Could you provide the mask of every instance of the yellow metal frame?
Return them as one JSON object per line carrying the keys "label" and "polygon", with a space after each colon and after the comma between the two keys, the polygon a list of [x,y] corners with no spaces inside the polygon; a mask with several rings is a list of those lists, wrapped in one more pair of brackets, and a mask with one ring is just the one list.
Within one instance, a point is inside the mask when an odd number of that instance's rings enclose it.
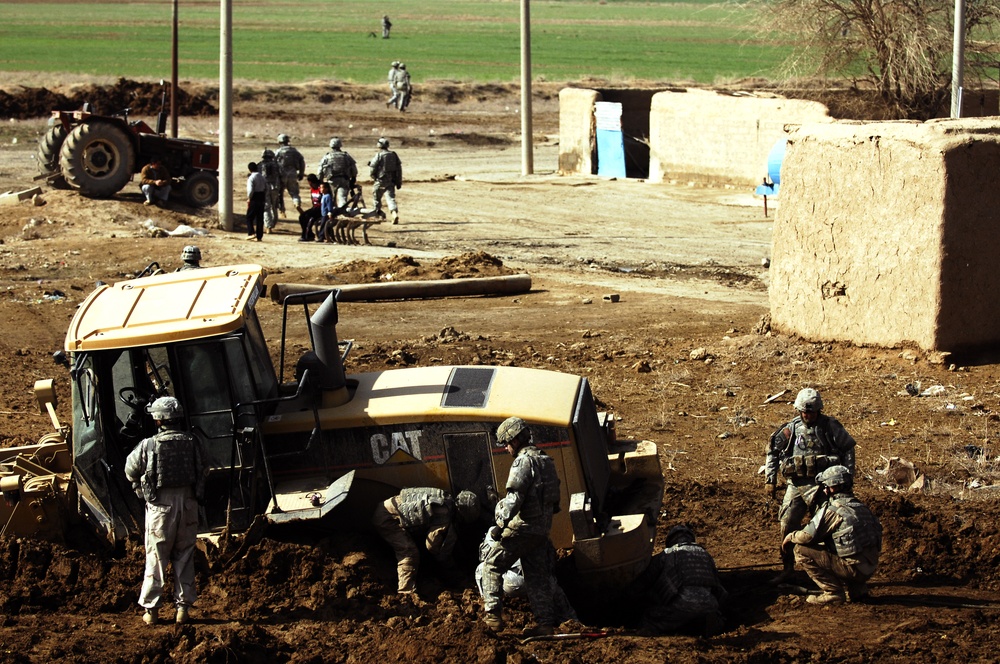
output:
{"label": "yellow metal frame", "polygon": [[260,265],[235,265],[162,274],[101,286],[88,296],[71,321],[65,340],[65,349],[72,352],[131,347],[138,347],[213,336],[234,331],[243,325],[245,312],[253,307],[265,275]]}

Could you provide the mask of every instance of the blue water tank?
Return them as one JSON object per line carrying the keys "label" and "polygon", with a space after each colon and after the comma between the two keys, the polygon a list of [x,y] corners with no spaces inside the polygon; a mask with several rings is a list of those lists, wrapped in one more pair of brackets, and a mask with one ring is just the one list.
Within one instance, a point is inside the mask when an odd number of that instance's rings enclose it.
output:
{"label": "blue water tank", "polygon": [[785,155],[787,140],[785,137],[777,141],[773,146],[768,155],[767,162],[767,183],[758,186],[755,193],[759,195],[776,196],[778,192],[781,179],[780,174],[782,163]]}

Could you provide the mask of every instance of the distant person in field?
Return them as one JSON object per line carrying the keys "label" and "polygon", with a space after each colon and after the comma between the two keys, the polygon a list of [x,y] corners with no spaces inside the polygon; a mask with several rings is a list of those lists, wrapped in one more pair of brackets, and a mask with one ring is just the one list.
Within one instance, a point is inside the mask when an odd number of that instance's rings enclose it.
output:
{"label": "distant person in field", "polygon": [[167,168],[163,165],[161,156],[154,156],[147,165],[142,168],[140,176],[140,187],[146,199],[143,205],[150,206],[154,205],[161,206],[166,204],[171,191],[171,176]]}
{"label": "distant person in field", "polygon": [[412,95],[412,88],[410,75],[406,67],[405,63],[400,63],[396,71],[393,81],[394,90],[398,93],[397,103],[397,107],[401,112],[406,110],[410,102]]}
{"label": "distant person in field", "polygon": [[370,174],[373,181],[374,211],[381,212],[383,194],[386,199],[392,224],[398,224],[398,209],[395,194],[396,190],[402,186],[402,175],[401,162],[397,154],[389,148],[389,140],[383,137],[377,140],[378,151],[369,162]]}
{"label": "distant person in field", "polygon": [[304,176],[306,167],[304,158],[300,152],[290,144],[290,136],[283,133],[278,135],[277,140],[280,146],[275,153],[275,158],[279,167],[280,185],[282,191],[287,191],[297,212],[301,215],[303,211],[299,191],[299,182]]}
{"label": "distant person in field", "polygon": [[387,15],[383,15],[382,20],[382,39],[390,39],[390,32],[392,25],[391,21]]}
{"label": "distant person in field", "polygon": [[396,88],[396,77],[400,62],[398,61],[393,61],[389,70],[387,79],[389,88],[391,95],[389,99],[386,103],[387,107],[395,105],[399,98],[399,93]]}

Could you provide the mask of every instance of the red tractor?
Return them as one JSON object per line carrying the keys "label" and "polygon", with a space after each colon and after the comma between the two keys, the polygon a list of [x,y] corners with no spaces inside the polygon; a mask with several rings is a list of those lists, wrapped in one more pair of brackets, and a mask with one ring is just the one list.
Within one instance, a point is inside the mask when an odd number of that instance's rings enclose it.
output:
{"label": "red tractor", "polygon": [[89,104],[78,111],[53,111],[48,130],[39,141],[37,157],[41,174],[38,179],[45,179],[55,188],[71,187],[87,197],[104,198],[115,195],[155,156],[159,156],[175,180],[180,180],[179,192],[184,202],[191,207],[213,206],[218,200],[219,147],[212,143],[168,137],[163,133],[167,115],[160,113],[155,131],[142,121],[128,121],[129,108],[118,115],[105,116],[92,113]]}

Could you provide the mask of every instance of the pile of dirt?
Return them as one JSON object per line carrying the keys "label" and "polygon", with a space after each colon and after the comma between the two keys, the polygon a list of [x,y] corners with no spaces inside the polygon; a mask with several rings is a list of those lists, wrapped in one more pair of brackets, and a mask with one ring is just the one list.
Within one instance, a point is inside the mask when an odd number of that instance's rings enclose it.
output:
{"label": "pile of dirt", "polygon": [[[170,112],[169,96],[163,101],[164,88],[157,83],[136,81],[120,78],[111,86],[88,85],[81,87],[74,87],[63,92],[52,91],[45,88],[22,87],[14,92],[0,90],[0,117],[18,119],[44,117],[54,110],[79,110],[88,102],[91,106],[91,112],[103,115],[120,115],[128,108],[132,116],[154,116],[162,110]],[[190,93],[178,85],[176,102],[179,115],[192,116],[206,116],[216,114],[217,110],[207,97]]]}
{"label": "pile of dirt", "polygon": [[334,265],[323,275],[326,279],[343,283],[374,283],[407,280],[431,280],[502,276],[514,274],[513,270],[504,266],[502,260],[483,252],[470,252],[458,256],[448,257],[423,264],[410,255],[398,255],[378,261],[360,260]]}

